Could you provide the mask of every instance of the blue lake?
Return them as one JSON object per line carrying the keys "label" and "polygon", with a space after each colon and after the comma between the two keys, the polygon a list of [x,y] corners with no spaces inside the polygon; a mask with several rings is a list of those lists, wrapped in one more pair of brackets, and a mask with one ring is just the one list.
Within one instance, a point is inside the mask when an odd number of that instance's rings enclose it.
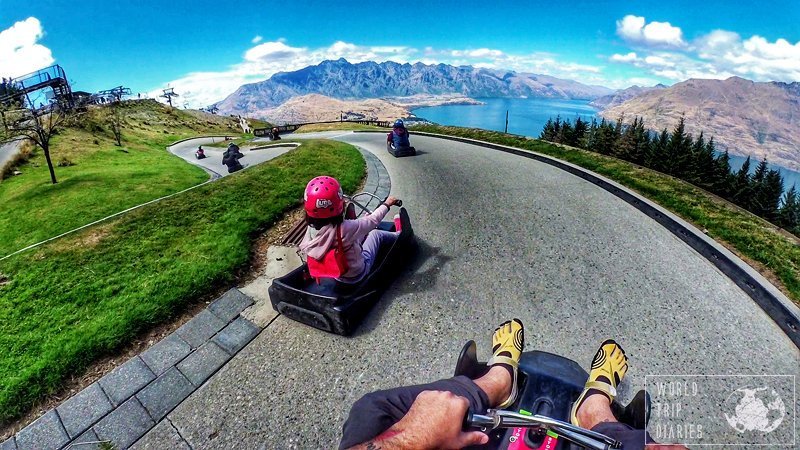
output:
{"label": "blue lake", "polygon": [[[412,114],[442,125],[448,125],[478,128],[497,131],[504,131],[505,127],[506,111],[508,111],[508,133],[538,137],[548,119],[560,116],[573,122],[579,116],[587,121],[596,116],[597,110],[589,105],[587,100],[500,98],[478,98],[484,105],[450,105],[413,109]],[[779,166],[769,165],[783,174],[786,190],[795,182],[800,189],[800,173]],[[737,171],[745,161],[745,157],[730,155],[732,168]],[[759,160],[751,159],[751,170],[755,170]]]}
{"label": "blue lake", "polygon": [[584,119],[590,119],[596,115],[597,110],[589,105],[586,100],[499,98],[478,98],[484,105],[453,105],[419,108],[412,111],[415,115],[439,124],[487,129],[497,131],[504,131],[505,125],[506,111],[508,111],[508,133],[536,137],[540,135],[543,127],[549,118],[555,118],[558,114],[564,119],[569,119],[574,122],[575,118],[580,116]]}
{"label": "blue lake", "polygon": [[[772,169],[777,169],[783,177],[785,190],[788,190],[795,183],[796,188],[800,189],[800,172],[793,171],[783,167],[771,164],[767,165]],[[738,171],[744,163],[746,159],[746,157],[735,155],[730,155],[730,165],[734,171]],[[750,168],[750,172],[753,173],[760,162],[760,159],[755,158],[751,158]]]}

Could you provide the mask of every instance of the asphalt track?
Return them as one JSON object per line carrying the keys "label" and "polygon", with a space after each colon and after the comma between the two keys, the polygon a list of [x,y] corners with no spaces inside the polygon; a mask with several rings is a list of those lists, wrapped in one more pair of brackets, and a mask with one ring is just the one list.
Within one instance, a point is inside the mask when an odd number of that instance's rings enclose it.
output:
{"label": "asphalt track", "polygon": [[16,155],[19,150],[21,141],[14,141],[10,142],[0,143],[0,170],[2,170],[7,163]]}
{"label": "asphalt track", "polygon": [[[476,339],[481,357],[487,357],[491,330],[503,320],[518,316],[526,325],[526,350],[544,350],[574,359],[587,368],[599,343],[611,336],[619,341],[630,358],[630,369],[619,395],[626,400],[645,385],[645,376],[668,374],[721,375],[800,375],[800,352],[767,315],[728,278],[679,239],[628,204],[598,187],[544,163],[459,142],[414,136],[418,156],[396,159],[386,152],[382,134],[325,134],[378,154],[392,178],[392,194],[404,200],[420,243],[419,259],[391,287],[353,338],[325,334],[280,316],[216,375],[168,416],[170,424],[194,448],[332,448],[338,442],[341,426],[353,401],[371,390],[429,381],[451,375],[458,351],[467,339]],[[736,433],[719,422],[719,406],[699,403],[687,418],[720,435]],[[792,427],[784,427],[781,442],[792,442]],[[787,397],[790,413],[795,401]]]}
{"label": "asphalt track", "polygon": [[[169,147],[169,149],[172,153],[193,164],[200,166],[210,174],[214,179],[228,175],[226,166],[222,164],[223,153],[227,149],[220,147],[211,147],[207,144],[218,143],[224,138],[218,137],[204,137],[191,139],[179,142]],[[277,145],[267,148],[251,149],[245,148],[240,149],[245,156],[239,161],[246,167],[258,164],[272,159],[294,148],[294,146],[288,145]],[[205,146],[204,151],[208,158],[197,160],[195,156],[195,152],[199,146]]]}

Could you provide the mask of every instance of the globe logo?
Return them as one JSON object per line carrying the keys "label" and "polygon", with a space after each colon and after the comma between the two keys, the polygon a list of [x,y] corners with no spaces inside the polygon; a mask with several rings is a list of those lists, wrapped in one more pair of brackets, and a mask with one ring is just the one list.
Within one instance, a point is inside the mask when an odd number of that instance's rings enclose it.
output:
{"label": "globe logo", "polygon": [[729,425],[739,433],[756,431],[769,434],[780,426],[786,414],[786,409],[783,401],[774,389],[767,386],[752,389],[740,388],[731,393],[724,403],[729,412],[733,408],[734,415],[724,414]]}

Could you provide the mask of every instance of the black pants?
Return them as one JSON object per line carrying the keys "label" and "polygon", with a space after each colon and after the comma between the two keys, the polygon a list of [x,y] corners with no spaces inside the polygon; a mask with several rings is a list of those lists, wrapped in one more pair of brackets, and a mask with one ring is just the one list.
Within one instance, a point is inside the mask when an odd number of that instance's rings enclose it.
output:
{"label": "black pants", "polygon": [[[432,383],[373,392],[365,395],[353,404],[348,418],[343,427],[343,435],[339,448],[343,450],[370,440],[387,430],[405,416],[416,398],[421,392],[430,390],[447,391],[465,398],[469,401],[469,410],[474,413],[483,413],[494,405],[489,405],[488,397],[472,380],[464,376],[460,376],[441,380]],[[622,442],[624,450],[643,449],[646,442],[654,442],[644,430],[637,430],[626,424],[615,422],[599,424],[591,429]]]}

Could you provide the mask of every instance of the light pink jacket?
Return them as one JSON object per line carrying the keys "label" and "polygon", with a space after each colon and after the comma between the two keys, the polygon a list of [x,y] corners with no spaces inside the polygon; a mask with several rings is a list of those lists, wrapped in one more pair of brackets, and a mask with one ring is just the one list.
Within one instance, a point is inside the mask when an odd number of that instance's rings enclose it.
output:
{"label": "light pink jacket", "polygon": [[[362,255],[362,244],[369,232],[375,229],[390,209],[384,204],[368,215],[355,220],[344,220],[341,225],[341,234],[349,270],[340,278],[359,278],[363,272],[365,267],[365,261]],[[317,231],[309,227],[299,247],[306,256],[321,260],[329,250],[335,246],[336,240],[336,225],[326,225]]]}

